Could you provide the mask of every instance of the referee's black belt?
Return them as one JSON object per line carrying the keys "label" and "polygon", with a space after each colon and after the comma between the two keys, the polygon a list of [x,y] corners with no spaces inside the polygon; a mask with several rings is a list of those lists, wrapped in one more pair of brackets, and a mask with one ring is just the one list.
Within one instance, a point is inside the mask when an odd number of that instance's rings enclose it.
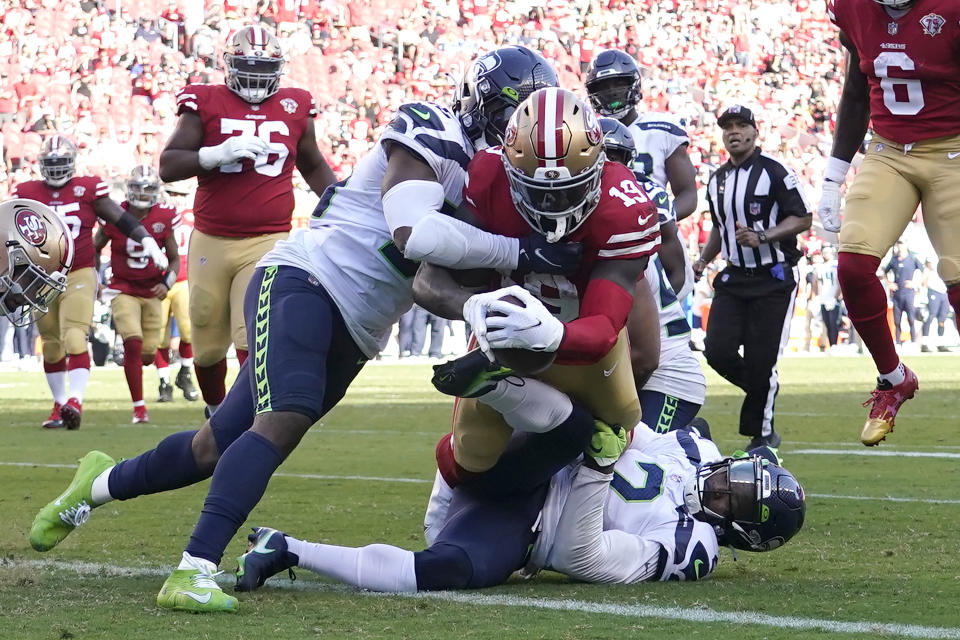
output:
{"label": "referee's black belt", "polygon": [[781,274],[785,271],[790,271],[793,267],[790,263],[784,262],[778,262],[776,263],[766,264],[756,267],[743,267],[732,264],[728,264],[727,269],[737,273],[748,277],[752,277],[764,275],[768,276],[772,275],[776,276],[773,271],[779,267],[782,269]]}

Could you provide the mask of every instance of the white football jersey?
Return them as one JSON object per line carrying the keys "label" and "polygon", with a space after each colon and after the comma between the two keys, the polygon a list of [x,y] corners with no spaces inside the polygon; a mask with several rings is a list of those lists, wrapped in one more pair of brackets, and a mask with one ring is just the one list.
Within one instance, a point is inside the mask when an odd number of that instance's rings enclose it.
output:
{"label": "white football jersey", "polygon": [[838,264],[835,259],[815,266],[814,269],[818,283],[818,297],[822,308],[831,311],[837,306],[840,293],[840,289],[837,270]]}
{"label": "white football jersey", "polygon": [[[718,541],[712,526],[690,516],[684,506],[684,487],[697,471],[698,465],[718,460],[722,457],[713,442],[683,430],[660,435],[649,433],[642,445],[636,439],[616,463],[613,478],[579,465],[568,467],[553,478],[543,511],[542,529],[533,550],[531,567],[545,566],[591,582],[628,583],[650,580],[695,580],[704,578],[715,569],[718,561]],[[602,532],[596,531],[597,518],[602,518]]]}
{"label": "white football jersey", "polygon": [[651,177],[662,186],[667,186],[667,179],[664,161],[683,144],[689,144],[689,137],[680,118],[672,114],[655,112],[643,114],[628,127],[634,140],[637,153],[634,166],[635,170]]}
{"label": "white football jersey", "polygon": [[412,282],[419,263],[406,259],[394,242],[383,213],[380,188],[388,165],[384,142],[393,141],[420,156],[434,171],[445,192],[444,212],[452,215],[461,201],[466,168],[473,154],[472,145],[463,132],[458,118],[447,109],[432,103],[419,102],[402,105],[375,147],[358,162],[351,177],[327,188],[307,228],[296,231],[287,240],[281,241],[260,261],[259,265],[289,265],[303,269],[318,279],[336,303],[355,342],[369,358],[375,357],[386,345],[394,324],[412,305]]}
{"label": "white football jersey", "polygon": [[[659,366],[644,385],[643,390],[658,392],[701,405],[705,402],[706,382],[700,364],[689,347],[690,334],[691,330],[684,311],[674,291],[658,256],[654,256],[648,263],[644,278],[651,288],[658,307],[660,330],[660,351]],[[659,221],[661,225],[675,218],[665,190],[654,182],[647,180],[642,183],[643,188],[657,206]]]}

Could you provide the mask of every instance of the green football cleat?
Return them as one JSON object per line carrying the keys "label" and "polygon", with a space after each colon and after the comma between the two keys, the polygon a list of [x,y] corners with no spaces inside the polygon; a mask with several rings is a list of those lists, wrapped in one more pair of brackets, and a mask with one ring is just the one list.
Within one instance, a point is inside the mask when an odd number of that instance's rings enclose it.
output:
{"label": "green football cleat", "polygon": [[[210,572],[196,563],[195,568],[183,569],[179,568],[174,570],[165,582],[157,597],[157,603],[161,608],[199,613],[210,612],[237,612],[239,607],[238,599],[223,592],[214,578],[224,572]],[[184,553],[185,560],[190,561]]]}
{"label": "green football cleat", "polygon": [[68,534],[87,520],[92,509],[98,505],[94,504],[91,497],[91,489],[94,479],[104,471],[115,465],[115,461],[105,453],[98,451],[91,451],[79,460],[79,465],[71,483],[61,495],[41,509],[35,518],[31,529],[29,538],[32,548],[40,552],[48,551],[61,542]]}
{"label": "green football cleat", "polygon": [[463,398],[471,398],[481,396],[495,388],[498,382],[514,374],[513,370],[495,363],[491,363],[480,349],[475,349],[465,355],[438,365],[433,365],[434,374],[431,381],[434,387],[443,394]]}

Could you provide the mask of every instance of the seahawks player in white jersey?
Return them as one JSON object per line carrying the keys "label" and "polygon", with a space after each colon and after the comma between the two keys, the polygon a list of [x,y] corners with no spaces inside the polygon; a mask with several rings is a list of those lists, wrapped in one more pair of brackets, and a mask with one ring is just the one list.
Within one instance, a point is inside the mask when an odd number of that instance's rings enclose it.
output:
{"label": "seahawks player in white jersey", "polygon": [[676,219],[681,220],[695,211],[697,200],[696,173],[687,153],[689,138],[679,117],[666,113],[654,113],[638,114],[637,109],[641,96],[641,76],[635,60],[623,51],[606,50],[599,53],[590,64],[585,84],[591,103],[599,115],[617,119],[631,130],[637,149],[637,171],[650,177],[663,187],[669,186],[673,196]]}
{"label": "seahawks player in white jersey", "polygon": [[[657,206],[661,231],[661,247],[657,257],[649,262],[644,278],[651,288],[658,312],[660,340],[658,366],[637,384],[644,420],[656,431],[663,432],[688,425],[697,414],[705,399],[705,378],[700,365],[689,346],[690,328],[685,314],[671,283],[680,283],[685,292],[693,282],[678,233],[669,197],[664,189],[651,180],[641,178],[641,185]],[[628,129],[614,118],[599,118],[604,135],[604,149],[608,160],[619,162],[635,170],[633,139]]]}
{"label": "seahawks player in white jersey", "polygon": [[126,499],[187,486],[213,476],[204,508],[178,566],[163,585],[157,600],[160,607],[201,612],[238,610],[238,599],[224,593],[213,578],[226,546],[262,496],[274,471],[297,445],[307,430],[339,401],[364,364],[381,350],[394,323],[412,305],[411,289],[417,261],[458,268],[488,268],[527,271],[565,272],[579,268],[579,246],[562,243],[548,244],[540,233],[519,240],[485,233],[446,214],[459,202],[467,163],[475,150],[497,143],[515,106],[539,88],[557,85],[555,73],[540,55],[521,47],[503,47],[476,61],[461,87],[452,113],[428,102],[404,105],[379,144],[360,162],[353,177],[327,190],[310,228],[296,232],[261,259],[247,289],[244,310],[252,351],[220,409],[198,431],[185,431],[165,438],[156,448],[118,464],[104,452],[89,452],[83,459],[68,490],[38,513],[31,532],[31,544],[39,551],[48,551],[86,520],[90,509],[115,499]]}
{"label": "seahawks player in white jersey", "polygon": [[[250,550],[240,558],[243,573],[238,584],[254,590],[272,575],[297,565],[358,587],[378,591],[414,591],[495,586],[520,569],[529,576],[546,567],[583,581],[626,584],[644,581],[700,580],[717,567],[719,545],[750,551],[769,551],[783,545],[801,529],[806,511],[803,489],[790,473],[778,465],[775,453],[765,447],[737,458],[722,458],[715,445],[692,428],[657,434],[641,423],[634,430],[633,442],[628,447],[625,433],[597,423],[592,434],[568,434],[558,439],[553,432],[515,434],[510,447],[495,467],[475,480],[469,489],[459,485],[439,523],[430,523],[427,550],[414,552],[381,543],[355,548],[308,542],[262,526],[253,530]],[[569,466],[556,468],[568,455],[577,457]],[[584,456],[577,455],[586,443],[590,446]],[[537,470],[555,469],[539,478]]]}

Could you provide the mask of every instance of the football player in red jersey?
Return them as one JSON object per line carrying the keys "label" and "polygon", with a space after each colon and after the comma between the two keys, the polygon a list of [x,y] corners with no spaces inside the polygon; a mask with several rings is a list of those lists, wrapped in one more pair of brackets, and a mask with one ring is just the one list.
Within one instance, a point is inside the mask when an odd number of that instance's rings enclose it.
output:
{"label": "football player in red jersey", "polygon": [[[946,285],[949,300],[960,320],[960,219],[955,215],[960,189],[960,4],[951,0],[827,0],[829,19],[840,28],[840,40],[848,52],[843,92],[838,108],[834,143],[825,174],[819,215],[826,230],[839,231],[838,277],[849,316],[873,356],[879,374],[877,386],[864,406],[872,405],[860,439],[865,446],[878,445],[892,430],[899,407],[918,390],[918,378],[897,356],[886,317],[887,303],[885,291],[876,274],[880,262],[922,204],[924,226],[940,259],[938,271]],[[847,195],[842,225],[840,219],[840,191],[852,159],[863,142],[870,121],[875,129],[860,169]]]}
{"label": "football player in red jersey", "polygon": [[163,245],[170,267],[165,273],[149,261],[141,244],[124,236],[115,228],[101,226],[96,235],[94,244],[97,255],[109,243],[111,247],[111,263],[112,277],[109,287],[118,292],[111,302],[113,322],[123,341],[124,353],[124,372],[133,403],[133,423],[147,423],[149,419],[143,398],[142,365],[152,365],[160,339],[161,319],[161,301],[176,282],[180,264],[174,230],[179,221],[179,216],[174,208],[159,204],[160,182],[156,170],[147,164],[133,168],[127,182],[127,200],[120,205],[143,225],[158,245]]}
{"label": "football player in red jersey", "polygon": [[36,200],[50,207],[61,217],[70,230],[76,253],[67,281],[66,290],[59,298],[51,303],[50,312],[36,321],[41,338],[46,377],[54,399],[53,411],[43,427],[76,429],[80,427],[83,397],[90,372],[90,357],[87,344],[97,287],[93,230],[99,218],[115,226],[118,231],[133,241],[141,244],[144,258],[161,270],[167,268],[167,259],[154,239],[138,220],[108,197],[109,185],[97,176],[75,176],[76,147],[71,141],[61,135],[52,135],[44,141],[38,158],[43,179],[22,183],[14,189],[13,196]]}
{"label": "football player in red jersey", "polygon": [[283,58],[278,39],[261,26],[246,26],[231,36],[224,54],[226,85],[189,84],[177,94],[179,122],[160,158],[160,176],[166,182],[197,176],[199,182],[194,204],[195,226],[189,258],[190,314],[194,336],[196,377],[209,413],[215,411],[225,396],[226,353],[232,341],[242,364],[248,352],[243,312],[243,297],[258,260],[290,231],[294,200],[291,175],[295,165],[313,191],[319,196],[336,178],[317,147],[313,119],[318,113],[309,91],[279,87]]}
{"label": "football player in red jersey", "polygon": [[194,227],[194,219],[192,209],[181,211],[180,223],[174,228],[174,235],[177,240],[180,264],[177,281],[162,300],[161,317],[164,324],[161,330],[161,340],[156,356],[157,373],[160,380],[158,402],[172,402],[173,389],[169,377],[170,345],[172,334],[171,318],[175,319],[179,334],[179,347],[180,367],[174,383],[183,393],[185,400],[196,401],[200,396],[194,385],[192,377],[193,362],[192,327],[189,316],[189,291],[187,279],[188,273],[187,267],[189,243]]}
{"label": "football player in red jersey", "polygon": [[[420,304],[438,314],[468,320],[483,350],[516,348],[557,353],[555,363],[535,377],[565,393],[600,420],[630,429],[640,421],[640,409],[631,368],[625,327],[637,281],[642,278],[649,258],[660,246],[657,210],[629,169],[619,163],[605,162],[602,130],[593,109],[569,91],[549,87],[533,93],[513,114],[506,130],[503,147],[477,153],[469,167],[463,199],[481,228],[507,237],[521,237],[532,227],[550,242],[566,241],[582,243],[582,267],[570,277],[535,273],[503,276],[498,284],[510,288],[477,295],[457,286],[439,267],[424,267],[414,288]],[[488,370],[485,359],[476,352],[436,368],[435,385],[446,394],[463,396],[455,406],[452,446],[438,446],[438,460],[442,474],[451,486],[464,478],[491,469],[505,449],[513,430],[555,428],[573,415],[569,403],[544,402],[555,395],[535,379],[516,385],[505,379],[511,371],[495,366]],[[526,306],[517,306],[499,299],[507,293],[517,296]],[[487,311],[503,313],[504,317],[489,317]]]}

